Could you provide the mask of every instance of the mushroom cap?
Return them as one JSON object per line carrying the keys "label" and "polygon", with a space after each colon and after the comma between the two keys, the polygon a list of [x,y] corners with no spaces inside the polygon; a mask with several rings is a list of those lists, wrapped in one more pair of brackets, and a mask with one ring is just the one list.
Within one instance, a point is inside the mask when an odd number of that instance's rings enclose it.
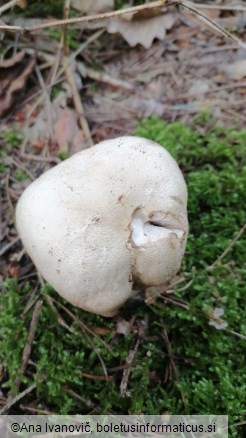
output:
{"label": "mushroom cap", "polygon": [[23,193],[17,205],[16,214],[16,225],[25,248],[39,271],[58,293],[74,305],[91,312],[106,316],[112,316],[125,301],[131,296],[134,282],[141,284],[144,288],[163,285],[173,277],[179,269],[184,253],[188,230],[187,209],[187,191],[185,182],[177,163],[163,147],[147,139],[128,136],[104,141],[91,148],[78,153],[45,173],[30,185]]}

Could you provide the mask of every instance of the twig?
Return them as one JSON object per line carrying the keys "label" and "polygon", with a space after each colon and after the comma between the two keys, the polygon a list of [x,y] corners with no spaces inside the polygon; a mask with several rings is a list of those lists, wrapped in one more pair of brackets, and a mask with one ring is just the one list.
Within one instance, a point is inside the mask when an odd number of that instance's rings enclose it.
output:
{"label": "twig", "polygon": [[0,415],[2,415],[6,413],[11,407],[24,397],[35,389],[37,385],[36,386],[36,383],[33,384],[20,393],[15,397],[6,403],[4,407],[0,410]]}
{"label": "twig", "polygon": [[178,5],[182,6],[187,9],[194,14],[198,16],[200,20],[204,22],[211,28],[218,31],[222,35],[232,40],[237,43],[237,45],[246,50],[246,43],[245,43],[208,17],[201,12],[191,3],[185,0],[158,0],[150,3],[146,3],[141,5],[128,8],[105,13],[88,16],[79,17],[59,20],[52,21],[31,26],[25,28],[21,26],[10,26],[6,25],[4,26],[0,25],[0,30],[3,30],[15,32],[22,32],[23,34],[27,34],[35,31],[47,28],[67,25],[85,22],[90,22],[98,20],[103,20],[114,17],[120,16],[127,13],[134,13],[142,10],[146,10],[159,7],[166,6]]}
{"label": "twig", "polygon": [[69,316],[73,318],[76,322],[83,330],[86,335],[88,340],[92,346],[96,353],[101,363],[105,376],[108,377],[108,375],[106,367],[104,362],[97,348],[93,343],[93,342],[90,337],[89,334],[91,334],[98,339],[99,339],[102,344],[106,349],[112,353],[112,352],[109,346],[98,336],[88,327],[78,318],[74,315],[74,313],[70,311],[67,307],[63,305],[56,300],[50,297],[50,299],[54,302],[66,312]]}
{"label": "twig", "polygon": [[218,4],[212,5],[214,4],[208,4],[196,3],[190,2],[190,4],[191,4],[198,9],[213,9],[218,10],[237,11],[246,11],[246,6],[238,5],[222,5]]}
{"label": "twig", "polygon": [[29,411],[34,414],[41,415],[56,415],[58,414],[50,411],[40,409],[34,407],[28,406],[21,404],[18,407],[24,411]]}
{"label": "twig", "polygon": [[[30,356],[32,344],[35,336],[38,321],[42,306],[43,302],[40,300],[38,300],[35,305],[31,321],[28,335],[26,343],[23,350],[22,358],[21,362],[20,369],[21,374],[24,374]],[[18,378],[16,379],[15,380],[15,387],[19,390],[20,383],[20,379]]]}
{"label": "twig", "polygon": [[11,165],[11,163],[13,164],[18,168],[19,168],[28,175],[31,180],[34,181],[36,179],[33,175],[22,163],[17,161],[11,157],[8,157],[8,160]]}
{"label": "twig", "polygon": [[110,381],[114,378],[113,377],[112,375],[106,375],[108,376],[102,375],[93,375],[88,373],[82,372],[82,377],[84,377],[91,380],[104,381]]}
{"label": "twig", "polygon": [[192,5],[194,4],[187,1],[180,0],[176,0],[178,1],[174,2],[182,6],[187,9],[198,17],[201,21],[205,23],[211,28],[218,31],[221,35],[230,39],[237,43],[238,46],[244,49],[246,49],[246,44],[238,38],[236,36],[225,29],[219,24],[214,21],[213,20],[202,13],[196,8]]}
{"label": "twig", "polygon": [[71,389],[69,388],[65,388],[66,392],[83,403],[88,409],[94,409],[96,406],[90,400],[86,400],[85,398],[81,396]]}
{"label": "twig", "polygon": [[126,363],[127,367],[125,368],[124,368],[122,380],[120,386],[120,393],[121,397],[126,397],[130,395],[129,391],[127,391],[128,382],[130,374],[133,364],[133,360],[137,352],[140,341],[143,340],[144,336],[147,326],[147,319],[144,320],[140,322],[138,331],[137,335],[133,341],[133,343],[128,355],[126,359]]}
{"label": "twig", "polygon": [[18,4],[20,0],[12,0],[10,1],[4,5],[3,4],[0,8],[0,15],[4,12]]}
{"label": "twig", "polygon": [[19,31],[25,34],[35,31],[47,28],[60,26],[64,25],[75,24],[85,22],[90,22],[98,20],[103,20],[114,17],[122,15],[128,13],[136,12],[163,6],[170,6],[178,2],[171,0],[158,0],[148,4],[144,4],[137,6],[104,13],[90,16],[85,16],[73,18],[52,21],[31,26],[26,27],[18,26],[10,26],[6,25],[4,26],[0,26],[0,30],[12,31],[14,32]]}
{"label": "twig", "polygon": [[189,305],[184,302],[179,301],[181,300],[171,298],[170,296],[166,297],[168,296],[162,294],[160,295],[163,300],[169,302],[182,308],[186,310],[189,310]]}
{"label": "twig", "polygon": [[1,256],[6,252],[14,245],[20,240],[20,237],[18,236],[15,238],[1,249],[0,252],[0,256]]}
{"label": "twig", "polygon": [[228,246],[218,258],[212,265],[207,268],[209,270],[213,270],[220,262],[229,252],[235,244],[240,238],[244,232],[246,228],[246,224],[244,224],[244,225],[239,231],[235,237]]}
{"label": "twig", "polygon": [[81,62],[77,62],[77,68],[82,77],[88,77],[96,81],[108,84],[114,87],[121,88],[127,91],[133,91],[135,88],[135,86],[129,82],[125,81],[121,79],[112,77],[108,74],[104,72],[99,72],[87,67]]}
{"label": "twig", "polygon": [[102,340],[100,336],[99,336],[85,324],[71,311],[65,306],[56,300],[54,298],[50,297],[51,300],[57,304],[57,306],[62,308],[78,325],[82,328],[84,332],[88,333],[94,337],[96,337],[109,352],[112,353],[112,349],[110,348],[108,344],[107,344]]}
{"label": "twig", "polygon": [[21,157],[25,159],[30,160],[41,162],[53,163],[58,164],[62,161],[61,160],[60,158],[49,156],[51,157],[46,157],[38,155],[35,155],[23,153],[22,155],[21,153]]}
{"label": "twig", "polygon": [[[168,335],[166,328],[164,328],[163,331],[163,335],[166,346],[167,347],[168,355],[170,362],[171,365],[174,372],[175,378],[178,382],[179,378],[179,374],[174,361],[173,356],[171,345],[169,340]],[[186,403],[184,395],[181,390],[180,393],[183,405],[186,406]]]}
{"label": "twig", "polygon": [[64,57],[63,63],[68,82],[69,82],[70,86],[72,90],[74,103],[77,113],[78,113],[80,125],[84,133],[86,142],[87,142],[90,147],[94,145],[92,138],[87,120],[86,120],[84,108],[79,94],[73,74],[73,73],[69,64],[69,61],[67,57]]}
{"label": "twig", "polygon": [[[64,58],[66,56],[68,51],[67,42],[67,27],[66,23],[63,27],[62,25],[61,42],[61,46],[63,53]],[[68,19],[69,12],[70,8],[70,0],[66,0],[64,1],[63,12],[63,17],[64,19]]]}
{"label": "twig", "polygon": [[70,333],[75,334],[77,333],[69,327],[61,316],[56,308],[53,303],[51,298],[48,294],[44,294],[44,297],[48,303],[55,315],[59,324],[63,327],[67,329]]}
{"label": "twig", "polygon": [[246,336],[234,331],[229,329],[225,329],[225,331],[230,333],[243,340],[246,340]]}
{"label": "twig", "polygon": [[[84,134],[86,142],[89,146],[93,146],[93,142],[88,123],[85,117],[85,113],[84,109],[74,77],[67,55],[68,53],[68,49],[66,41],[67,29],[67,25],[64,25],[62,29],[61,43],[62,47],[63,55],[63,65],[67,79],[72,91],[74,103],[79,118],[79,122]],[[64,18],[67,19],[68,17],[70,6],[70,0],[65,0],[64,7]]]}

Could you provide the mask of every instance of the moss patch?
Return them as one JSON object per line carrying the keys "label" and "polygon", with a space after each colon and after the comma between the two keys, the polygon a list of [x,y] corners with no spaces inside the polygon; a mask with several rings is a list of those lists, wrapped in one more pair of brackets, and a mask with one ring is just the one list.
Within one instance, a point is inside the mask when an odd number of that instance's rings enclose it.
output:
{"label": "moss patch", "polygon": [[[245,223],[246,151],[246,131],[241,132],[215,127],[207,132],[204,126],[189,127],[179,123],[167,124],[155,117],[141,122],[135,134],[150,138],[166,147],[179,163],[188,184],[190,233],[181,273],[184,282],[176,286],[173,294],[165,295],[152,305],[148,306],[142,301],[127,303],[120,312],[120,316],[128,320],[135,315],[135,330],[145,320],[148,326],[134,358],[134,365],[129,378],[128,387],[131,397],[120,398],[119,389],[122,378],[122,367],[136,338],[134,329],[127,336],[116,334],[116,319],[105,319],[68,306],[74,317],[66,313],[60,305],[65,302],[47,285],[40,294],[43,303],[29,362],[24,376],[20,376],[22,389],[36,381],[37,385],[35,397],[31,393],[26,397],[25,404],[38,398],[37,408],[59,413],[95,413],[130,413],[161,414],[165,412],[176,414],[229,414],[231,423],[243,420],[246,410],[245,396],[246,392],[245,369],[246,330],[245,315],[246,247],[245,234],[241,236],[214,269],[209,269],[237,235]],[[0,358],[4,367],[3,390],[15,389],[14,381],[18,372],[31,318],[33,307],[22,315],[28,299],[35,297],[35,282],[17,284],[16,280],[7,280],[0,296]],[[58,323],[58,316],[46,300],[47,294],[58,301],[53,303],[69,329]],[[96,333],[96,337],[82,327],[80,321]],[[239,436],[239,428],[231,429],[231,437]],[[169,354],[166,333],[172,350],[172,359]],[[108,382],[105,376],[105,367],[108,373]]]}

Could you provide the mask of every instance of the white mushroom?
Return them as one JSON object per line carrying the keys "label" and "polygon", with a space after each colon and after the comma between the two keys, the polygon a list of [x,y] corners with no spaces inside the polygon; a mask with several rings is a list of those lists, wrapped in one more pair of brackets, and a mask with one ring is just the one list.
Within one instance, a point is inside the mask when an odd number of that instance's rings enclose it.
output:
{"label": "white mushroom", "polygon": [[125,301],[133,294],[133,284],[138,284],[145,288],[164,285],[178,272],[184,253],[188,230],[187,211],[187,191],[185,182],[177,163],[163,147],[147,139],[136,137],[121,137],[102,142],[90,149],[82,151],[43,174],[25,190],[18,203],[16,213],[17,228],[25,248],[43,277],[65,298],[74,305],[91,312],[106,316],[112,316]]}

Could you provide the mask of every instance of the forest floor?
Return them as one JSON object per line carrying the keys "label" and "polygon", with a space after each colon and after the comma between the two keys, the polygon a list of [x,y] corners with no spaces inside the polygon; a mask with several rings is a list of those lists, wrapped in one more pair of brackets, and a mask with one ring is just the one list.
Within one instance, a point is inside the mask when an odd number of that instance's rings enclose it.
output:
{"label": "forest floor", "polygon": [[[1,218],[0,241],[0,413],[66,413],[224,414],[231,416],[231,424],[237,423],[230,436],[239,436],[245,424],[246,407],[245,354],[246,333],[245,316],[246,244],[245,240],[246,130],[246,71],[245,48],[219,34],[183,8],[170,7],[133,18],[127,22],[121,19],[79,24],[66,28],[49,28],[28,34],[2,32],[0,44],[0,138]],[[150,138],[165,146],[178,161],[188,184],[190,233],[182,269],[168,290],[163,291],[156,303],[146,304],[143,297],[126,304],[115,318],[107,319],[73,308],[62,299],[41,279],[21,243],[15,227],[15,206],[23,190],[42,173],[72,155],[105,139],[135,134]],[[246,8],[243,4],[217,1],[204,6],[202,12],[246,44]],[[26,26],[48,21],[55,12],[50,10],[41,18],[34,15],[35,2],[31,2],[32,10],[7,11],[1,17],[5,24]],[[146,40],[153,19],[154,33]],[[156,38],[164,27],[162,40]]]}

